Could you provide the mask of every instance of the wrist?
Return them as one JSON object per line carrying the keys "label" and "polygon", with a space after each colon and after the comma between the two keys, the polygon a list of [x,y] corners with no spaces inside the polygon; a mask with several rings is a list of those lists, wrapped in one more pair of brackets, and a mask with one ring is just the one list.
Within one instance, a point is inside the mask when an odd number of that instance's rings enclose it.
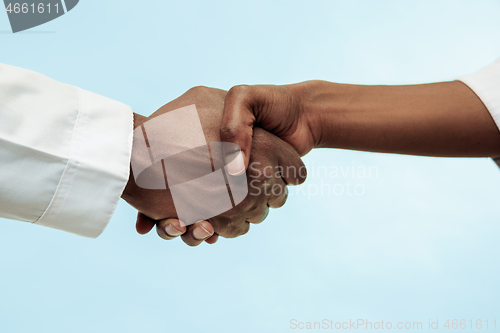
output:
{"label": "wrist", "polygon": [[348,126],[342,125],[346,123],[350,113],[349,109],[355,107],[355,102],[360,91],[359,86],[335,83],[324,81],[317,80],[313,81],[308,81],[288,86],[297,98],[303,111],[304,117],[314,139],[314,148],[324,148],[341,147],[343,142],[348,134]]}
{"label": "wrist", "polygon": [[[135,182],[131,166],[131,162],[130,164],[129,179],[122,193],[121,197],[128,202],[132,201],[133,195],[132,195],[135,191],[137,186]],[[147,121],[148,118],[138,114],[134,113],[133,114],[133,123],[134,121],[133,127],[134,129],[140,126]],[[132,161],[133,155],[133,148],[132,146],[131,159]]]}

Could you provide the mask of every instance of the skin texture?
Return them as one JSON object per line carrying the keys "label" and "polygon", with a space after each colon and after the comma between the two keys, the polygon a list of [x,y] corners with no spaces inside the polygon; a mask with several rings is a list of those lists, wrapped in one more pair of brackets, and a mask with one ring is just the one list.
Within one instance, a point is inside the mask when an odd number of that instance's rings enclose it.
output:
{"label": "skin texture", "polygon": [[255,127],[261,127],[275,134],[293,146],[303,156],[314,148],[338,148],[377,152],[448,157],[500,157],[500,132],[483,103],[466,85],[458,81],[419,85],[397,86],[369,86],[340,84],[322,81],[309,81],[297,84],[282,86],[235,86],[227,94],[221,133],[223,141],[237,143],[246,154],[251,148],[251,139]]}
{"label": "skin texture", "polygon": [[[269,207],[276,208],[281,207],[285,203],[288,191],[286,189],[287,184],[301,184],[305,179],[305,173],[279,173],[269,172],[270,169],[275,170],[277,166],[292,167],[298,170],[306,170],[297,152],[288,144],[263,129],[256,129],[253,136],[250,161],[254,167],[247,169],[247,178],[253,183],[249,188],[249,195],[233,209],[218,216],[186,227],[178,220],[171,195],[169,190],[149,190],[141,188],[136,185],[132,174],[122,196],[125,200],[139,211],[136,229],[139,233],[144,234],[150,231],[156,224],[159,237],[170,239],[180,235],[186,244],[193,246],[198,245],[205,240],[209,243],[214,243],[219,235],[228,238],[238,237],[248,232],[251,223],[256,224],[262,222],[267,216],[269,212]],[[135,128],[150,119],[171,111],[190,105],[195,103],[207,142],[220,142],[220,128],[222,120],[225,99],[227,92],[222,90],[204,87],[197,87],[190,90],[177,99],[165,105],[148,118],[135,115]],[[274,193],[268,189],[274,186]]]}

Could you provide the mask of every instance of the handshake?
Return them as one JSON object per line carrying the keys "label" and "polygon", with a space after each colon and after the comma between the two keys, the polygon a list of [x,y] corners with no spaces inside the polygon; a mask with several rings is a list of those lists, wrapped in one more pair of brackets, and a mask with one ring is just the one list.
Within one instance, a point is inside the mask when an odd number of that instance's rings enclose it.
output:
{"label": "handshake", "polygon": [[[253,128],[256,118],[252,120],[254,109],[248,109],[246,114],[238,109],[244,105],[242,88],[232,89],[229,94],[222,90],[204,87],[195,87],[173,101],[165,105],[148,118],[134,114],[134,141],[129,181],[121,197],[139,211],[136,227],[140,234],[148,233],[155,225],[159,236],[168,240],[180,236],[187,245],[196,246],[205,241],[211,245],[220,237],[233,238],[248,233],[251,224],[261,223],[269,215],[269,208],[279,208],[285,204],[288,192],[287,185],[298,185],[305,181],[306,169],[296,148],[262,128]],[[239,128],[240,123],[247,124],[246,128]],[[251,117],[247,121],[240,117]]]}
{"label": "handshake", "polygon": [[[219,236],[233,238],[248,233],[251,224],[261,223],[268,215],[269,209],[283,206],[287,198],[287,186],[304,183],[307,172],[301,158],[314,148],[336,148],[374,152],[446,157],[492,157],[500,166],[500,138],[498,112],[486,107],[497,100],[488,95],[484,103],[476,93],[460,81],[404,86],[373,86],[342,84],[323,81],[309,81],[288,85],[235,86],[228,91],[197,86],[161,108],[148,118],[134,114],[133,145],[129,155],[130,123],[128,106],[111,101],[115,107],[107,113],[109,99],[59,83],[32,72],[0,64],[0,121],[0,154],[5,162],[0,176],[0,217],[31,222],[91,237],[98,236],[109,217],[107,208],[127,181],[120,196],[139,211],[136,228],[140,234],[147,234],[155,225],[160,238],[171,239],[179,236],[190,246],[216,242]],[[116,137],[101,129],[109,121],[116,123]],[[91,191],[90,186],[108,178],[111,182]],[[126,172],[130,156],[130,173]],[[90,208],[96,214],[87,214]]]}
{"label": "handshake", "polygon": [[376,152],[447,157],[493,157],[500,161],[500,136],[496,125],[486,107],[472,90],[459,81],[407,86],[366,86],[341,84],[322,81],[309,81],[296,84],[279,86],[237,86],[226,91],[202,87],[193,88],[177,99],[162,107],[149,118],[135,116],[134,148],[132,154],[131,175],[122,197],[139,211],[136,230],[144,235],[156,225],[159,236],[169,240],[180,235],[186,244],[196,246],[203,242],[215,243],[219,235],[225,237],[236,237],[248,233],[251,223],[260,223],[267,217],[269,209],[283,206],[287,198],[287,185],[296,185],[305,182],[306,170],[300,158],[315,148],[338,148]]}

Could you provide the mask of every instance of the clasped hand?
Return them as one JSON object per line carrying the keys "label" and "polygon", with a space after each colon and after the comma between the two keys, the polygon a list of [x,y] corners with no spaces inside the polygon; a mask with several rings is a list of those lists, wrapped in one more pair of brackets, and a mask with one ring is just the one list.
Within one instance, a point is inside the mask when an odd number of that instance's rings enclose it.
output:
{"label": "clasped hand", "polygon": [[[249,230],[251,224],[261,223],[269,213],[269,208],[278,208],[285,204],[288,192],[287,185],[297,185],[305,181],[306,174],[304,165],[295,149],[274,135],[259,128],[255,128],[253,132],[252,146],[250,155],[246,160],[250,166],[246,171],[248,182],[248,195],[243,201],[230,210],[210,219],[186,226],[178,218],[170,190],[151,190],[142,188],[136,184],[132,173],[122,196],[125,200],[139,211],[136,227],[140,234],[148,233],[155,225],[159,236],[164,239],[172,239],[180,236],[187,245],[196,246],[205,241],[211,244],[216,242],[219,235],[226,238],[233,238],[246,234]],[[224,106],[227,92],[222,90],[203,87],[197,87],[191,89],[178,98],[165,105],[148,118],[135,115],[135,128],[153,118],[189,105],[195,105],[201,122],[207,143],[221,141],[220,131],[224,110]],[[244,169],[243,158],[240,163]]]}

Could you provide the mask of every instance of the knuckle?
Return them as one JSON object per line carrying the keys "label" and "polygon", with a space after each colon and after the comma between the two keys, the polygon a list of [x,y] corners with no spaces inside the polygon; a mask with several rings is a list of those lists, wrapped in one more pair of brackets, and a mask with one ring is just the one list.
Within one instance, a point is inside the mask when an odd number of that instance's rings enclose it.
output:
{"label": "knuckle", "polygon": [[258,219],[259,218],[264,215],[267,208],[268,208],[267,203],[263,203],[263,204],[256,205],[252,205],[246,212],[247,216],[252,220]]}
{"label": "knuckle", "polygon": [[284,172],[283,177],[287,182],[290,185],[298,185],[302,184],[306,181],[307,177],[307,170],[304,164],[302,163],[301,163],[296,166],[292,165],[284,168]]}
{"label": "knuckle", "polygon": [[232,219],[225,217],[219,217],[220,220],[216,229],[216,232],[222,237],[230,239],[235,238],[247,233],[249,229],[249,226],[245,226],[249,223],[246,223],[240,219]]}
{"label": "knuckle", "polygon": [[298,177],[299,175],[299,184],[301,184],[305,182],[307,178],[308,174],[306,166],[303,163],[299,168]]}
{"label": "knuckle", "polygon": [[202,95],[209,93],[210,88],[205,86],[196,86],[189,89],[188,92],[198,95]]}
{"label": "knuckle", "polygon": [[249,85],[235,85],[237,86],[233,86],[228,92],[227,97],[229,99],[245,97],[249,95],[251,95],[250,94],[252,87]]}
{"label": "knuckle", "polygon": [[265,208],[262,204],[258,203],[256,203],[252,205],[251,206],[247,212],[253,215],[257,215],[264,211],[265,209]]}
{"label": "knuckle", "polygon": [[221,138],[230,141],[236,138],[240,132],[237,127],[232,124],[229,124],[227,123],[223,125],[220,131]]}
{"label": "knuckle", "polygon": [[285,205],[287,200],[287,196],[284,196],[279,202],[276,207],[276,208],[280,208],[284,206]]}
{"label": "knuckle", "polygon": [[242,236],[247,234],[250,230],[250,224],[247,222],[245,222],[244,227],[239,236]]}
{"label": "knuckle", "polygon": [[285,195],[283,198],[279,198],[277,201],[273,202],[273,203],[272,207],[275,208],[280,208],[284,206],[286,204],[287,198]]}
{"label": "knuckle", "polygon": [[256,213],[254,216],[247,221],[253,224],[259,224],[263,222],[268,217],[270,209],[269,210],[269,206],[266,205],[265,209],[262,210],[257,212]]}

